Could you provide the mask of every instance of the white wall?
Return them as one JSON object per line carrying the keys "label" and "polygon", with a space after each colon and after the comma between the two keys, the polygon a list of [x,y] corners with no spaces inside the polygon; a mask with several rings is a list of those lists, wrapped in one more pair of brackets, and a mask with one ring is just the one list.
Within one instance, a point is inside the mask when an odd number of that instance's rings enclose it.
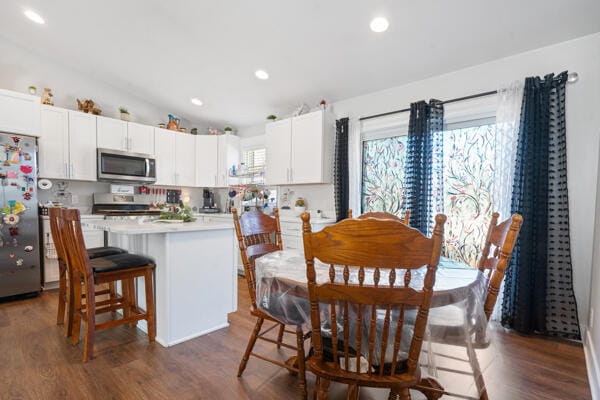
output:
{"label": "white wall", "polygon": [[[351,130],[355,130],[359,117],[405,108],[412,102],[423,99],[435,98],[444,100],[497,89],[501,85],[516,80],[522,80],[528,76],[539,75],[566,70],[579,72],[579,82],[567,86],[567,127],[568,179],[574,285],[583,335],[587,325],[590,293],[589,285],[592,267],[592,252],[594,228],[593,220],[599,150],[596,144],[600,136],[600,63],[600,33],[584,37],[461,70],[394,88],[333,103],[337,117],[350,116]],[[351,174],[358,174],[360,170],[351,168]]]}
{"label": "white wall", "polygon": [[[45,86],[51,88],[54,95],[54,105],[70,109],[77,109],[76,99],[92,99],[102,111],[102,115],[115,118],[119,117],[118,107],[123,106],[129,110],[132,121],[155,126],[161,122],[167,122],[169,113],[177,115],[177,110],[166,110],[156,106],[152,103],[152,99],[142,99],[100,80],[94,78],[93,71],[88,74],[81,73],[77,70],[46,59],[22,47],[0,38],[0,88],[22,92],[26,92],[30,85],[37,86],[39,96]],[[186,128],[197,127],[201,131],[205,131],[208,124],[195,121],[187,121],[183,120],[181,125]]]}

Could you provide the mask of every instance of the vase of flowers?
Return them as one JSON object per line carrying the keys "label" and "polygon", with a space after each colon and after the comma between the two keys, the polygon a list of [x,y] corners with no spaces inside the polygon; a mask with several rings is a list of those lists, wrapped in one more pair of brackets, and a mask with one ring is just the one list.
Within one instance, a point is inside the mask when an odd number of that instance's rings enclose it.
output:
{"label": "vase of flowers", "polygon": [[305,200],[301,197],[298,197],[296,200],[294,209],[297,216],[299,216],[304,212],[306,211],[306,204]]}

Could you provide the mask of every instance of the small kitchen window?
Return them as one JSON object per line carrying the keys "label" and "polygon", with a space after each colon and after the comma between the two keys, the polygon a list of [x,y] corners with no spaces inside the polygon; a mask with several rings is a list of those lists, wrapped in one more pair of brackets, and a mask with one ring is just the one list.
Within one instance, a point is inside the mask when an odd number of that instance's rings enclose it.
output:
{"label": "small kitchen window", "polygon": [[265,167],[266,157],[266,148],[256,148],[258,149],[247,150],[243,151],[242,156],[242,161],[247,169],[248,174],[257,173],[263,171]]}

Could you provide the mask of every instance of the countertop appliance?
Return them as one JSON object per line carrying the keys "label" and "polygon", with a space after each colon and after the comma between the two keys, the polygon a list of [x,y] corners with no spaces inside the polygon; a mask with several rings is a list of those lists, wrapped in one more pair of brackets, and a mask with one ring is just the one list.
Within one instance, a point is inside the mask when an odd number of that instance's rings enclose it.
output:
{"label": "countertop appliance", "polygon": [[39,243],[39,232],[36,165],[36,139],[31,137],[1,133],[0,138],[0,206],[1,210],[0,231],[0,297],[12,296],[33,293],[38,293],[41,289],[41,279]]}
{"label": "countertop appliance", "polygon": [[141,154],[109,149],[97,149],[97,156],[98,166],[97,175],[99,181],[120,182],[135,182],[152,183],[156,182],[156,159],[151,155]]}
{"label": "countertop appliance", "polygon": [[201,209],[198,211],[201,213],[219,213],[220,209],[216,207],[214,196],[214,192],[208,189],[203,189],[203,205]]}

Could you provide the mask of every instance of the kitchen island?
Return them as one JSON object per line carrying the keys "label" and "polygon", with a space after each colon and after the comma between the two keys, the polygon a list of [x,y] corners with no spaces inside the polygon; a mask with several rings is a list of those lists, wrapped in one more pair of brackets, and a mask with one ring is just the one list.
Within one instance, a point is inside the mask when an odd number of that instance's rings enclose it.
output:
{"label": "kitchen island", "polygon": [[[235,243],[235,234],[231,223],[211,221],[200,221],[185,223],[171,223],[136,220],[107,220],[88,222],[84,220],[82,225],[107,232],[108,245],[121,247],[133,253],[150,257],[155,260],[156,341],[165,347],[174,345],[228,326],[227,314],[237,309],[237,281],[233,250]],[[138,304],[143,309],[145,296],[143,281],[136,284]],[[145,321],[139,321],[139,327],[146,332]]]}

